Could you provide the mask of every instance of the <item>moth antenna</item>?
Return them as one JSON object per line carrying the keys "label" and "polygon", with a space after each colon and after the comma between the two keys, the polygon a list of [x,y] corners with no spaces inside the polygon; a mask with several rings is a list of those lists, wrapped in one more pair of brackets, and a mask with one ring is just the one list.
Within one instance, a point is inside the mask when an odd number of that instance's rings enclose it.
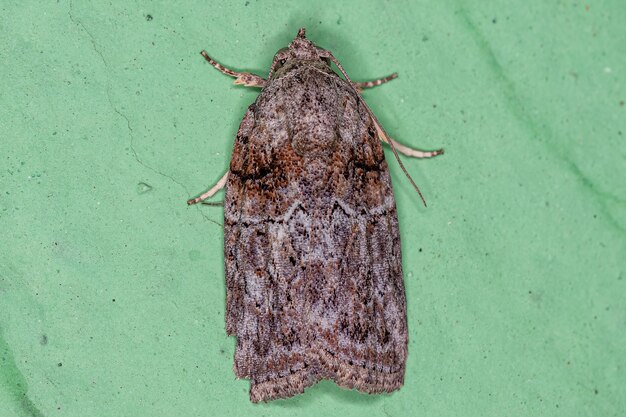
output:
{"label": "moth antenna", "polygon": [[267,81],[271,80],[272,77],[275,71],[276,66],[278,62],[278,60],[276,56],[273,59],[267,79],[269,80]]}
{"label": "moth antenna", "polygon": [[419,188],[410,175],[404,166],[393,142],[384,129],[374,114],[365,101],[361,96],[346,72],[339,62],[330,51],[319,51],[328,55],[327,56],[339,69],[349,83],[354,92],[356,93],[372,119],[376,128],[377,132],[385,142],[389,144],[399,165],[403,172],[419,195],[425,207],[427,206],[426,202]]}

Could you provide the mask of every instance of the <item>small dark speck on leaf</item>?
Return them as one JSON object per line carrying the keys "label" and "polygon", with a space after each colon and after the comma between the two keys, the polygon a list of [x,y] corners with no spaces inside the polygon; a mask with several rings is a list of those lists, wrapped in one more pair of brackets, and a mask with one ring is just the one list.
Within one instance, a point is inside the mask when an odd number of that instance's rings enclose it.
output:
{"label": "small dark speck on leaf", "polygon": [[422,41],[423,42],[427,42],[429,40],[428,36],[424,35],[423,34]]}
{"label": "small dark speck on leaf", "polygon": [[148,14],[145,16],[146,20],[146,21],[150,21],[153,20],[153,16],[149,14]]}
{"label": "small dark speck on leaf", "polygon": [[116,302],[116,299],[114,298],[113,297],[112,302]]}
{"label": "small dark speck on leaf", "polygon": [[421,248],[420,247],[418,251],[421,252],[422,252],[423,249]]}
{"label": "small dark speck on leaf", "polygon": [[495,18],[493,18],[492,21],[493,24],[496,24],[497,23],[497,19]]}
{"label": "small dark speck on leaf", "polygon": [[57,365],[58,367],[62,367],[62,363],[60,361]]}
{"label": "small dark speck on leaf", "polygon": [[47,335],[43,334],[42,333],[40,340],[40,344],[46,346],[48,342],[48,338]]}
{"label": "small dark speck on leaf", "polygon": [[251,3],[248,1],[247,1],[245,2],[245,6],[247,6]]}
{"label": "small dark speck on leaf", "polygon": [[594,394],[597,395],[598,395],[599,392],[597,388],[595,389],[594,390]]}
{"label": "small dark speck on leaf", "polygon": [[143,182],[138,182],[136,190],[139,195],[144,194],[151,191],[154,188],[148,184]]}
{"label": "small dark speck on leaf", "polygon": [[625,103],[624,99],[623,101],[622,99],[619,103],[620,106],[623,107],[624,107]]}

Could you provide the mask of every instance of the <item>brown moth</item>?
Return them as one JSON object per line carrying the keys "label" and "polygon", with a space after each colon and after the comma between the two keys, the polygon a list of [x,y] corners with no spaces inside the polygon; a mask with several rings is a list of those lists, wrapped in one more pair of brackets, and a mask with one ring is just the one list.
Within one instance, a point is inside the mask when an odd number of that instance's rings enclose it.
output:
{"label": "brown moth", "polygon": [[[224,216],[226,284],[226,332],[238,338],[233,366],[236,377],[251,379],[250,400],[255,402],[294,396],[322,379],[330,379],[342,387],[369,393],[390,392],[402,387],[407,353],[407,324],[398,223],[391,182],[381,142],[389,143],[397,158],[396,150],[413,157],[426,158],[442,154],[442,150],[430,152],[410,149],[390,139],[359,94],[360,89],[376,86],[395,78],[396,74],[373,81],[353,83],[332,53],[316,46],[306,38],[303,27],[290,44],[276,53],[267,79],[248,73],[239,73],[223,67],[202,51],[204,58],[219,71],[236,78],[235,84],[262,88],[261,93],[247,111],[237,133],[229,170],[206,194],[187,202],[193,204],[210,197],[226,185]],[[346,79],[330,69],[333,62]]]}

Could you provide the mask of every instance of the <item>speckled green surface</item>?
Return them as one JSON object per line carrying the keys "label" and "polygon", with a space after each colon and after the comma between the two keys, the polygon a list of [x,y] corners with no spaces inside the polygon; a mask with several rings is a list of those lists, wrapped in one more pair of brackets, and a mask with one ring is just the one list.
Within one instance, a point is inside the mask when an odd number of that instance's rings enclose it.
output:
{"label": "speckled green surface", "polygon": [[[626,4],[622,1],[577,2],[435,1],[291,2],[265,1],[154,3],[60,2],[3,2],[0,8],[0,129],[0,231],[0,416],[201,416],[214,415],[301,416],[619,416],[626,410],[626,58],[624,51]],[[204,47],[225,65],[265,74],[274,52],[292,39],[299,26],[307,26],[309,38],[334,52],[354,80],[366,80],[398,71],[399,79],[364,94],[390,135],[404,143],[425,148],[445,147],[447,155],[430,161],[403,160],[430,203],[425,210],[395,162],[390,162],[402,232],[411,344],[405,386],[393,395],[371,396],[342,390],[327,381],[290,400],[252,406],[248,400],[248,381],[235,379],[231,368],[235,341],[224,332],[224,280],[220,207],[187,207],[184,200],[204,190],[225,171],[238,123],[257,92],[240,87],[208,66],[197,53]]]}

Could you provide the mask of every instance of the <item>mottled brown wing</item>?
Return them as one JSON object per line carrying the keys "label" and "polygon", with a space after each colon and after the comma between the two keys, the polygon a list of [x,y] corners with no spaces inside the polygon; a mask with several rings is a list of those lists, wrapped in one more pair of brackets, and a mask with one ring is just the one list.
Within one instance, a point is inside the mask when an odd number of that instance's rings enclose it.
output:
{"label": "mottled brown wing", "polygon": [[398,224],[390,179],[381,144],[366,110],[347,83],[335,75],[304,66],[268,84],[243,118],[235,143],[225,198],[225,247],[227,294],[226,328],[228,333],[237,337],[234,369],[237,376],[251,379],[251,398],[254,402],[292,396],[321,379],[331,379],[341,386],[371,393],[392,391],[402,386],[407,348],[406,314]]}

